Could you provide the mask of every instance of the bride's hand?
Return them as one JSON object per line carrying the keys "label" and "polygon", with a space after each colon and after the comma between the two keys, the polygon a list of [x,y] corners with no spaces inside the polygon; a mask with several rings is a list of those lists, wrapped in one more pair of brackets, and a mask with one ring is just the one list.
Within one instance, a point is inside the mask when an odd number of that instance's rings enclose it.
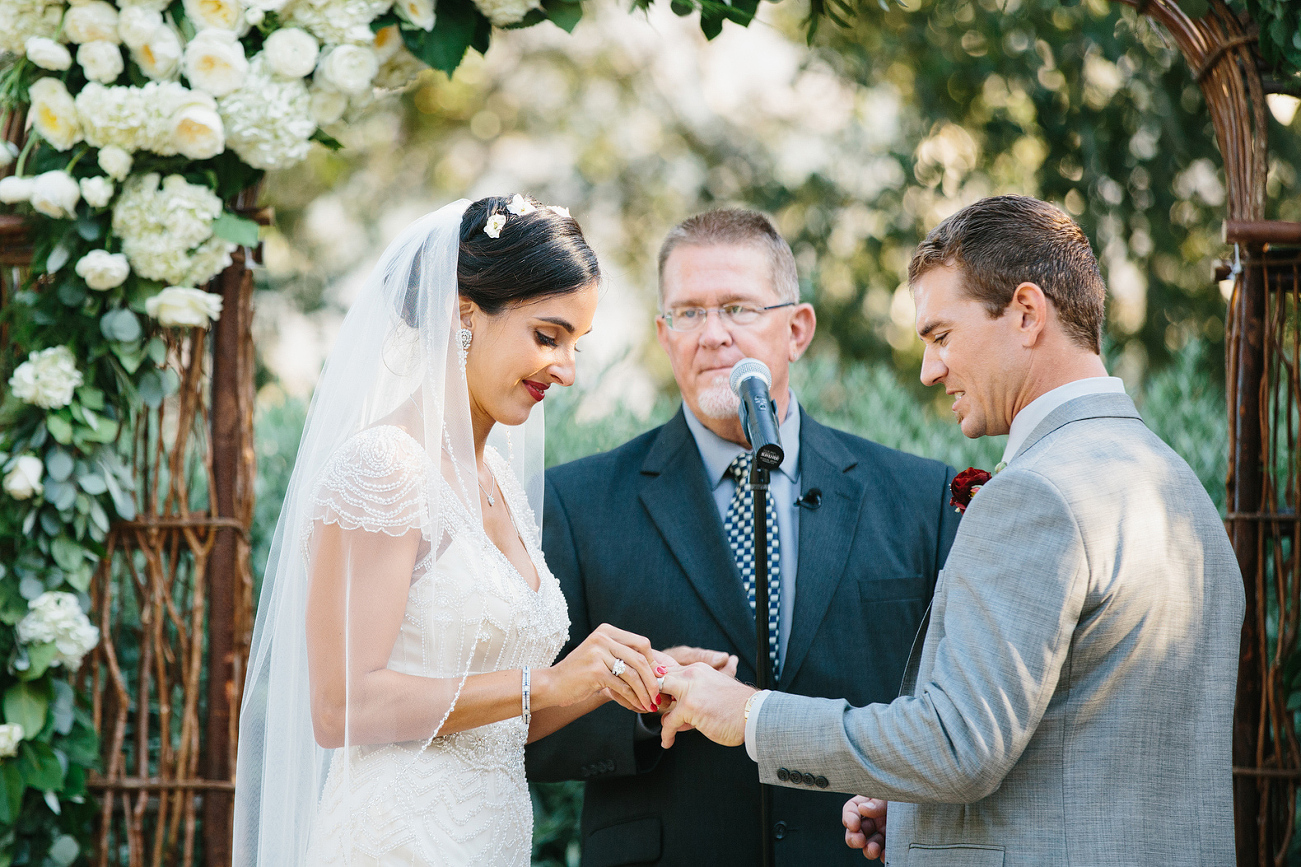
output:
{"label": "bride's hand", "polygon": [[[552,667],[538,671],[533,676],[541,681],[535,689],[539,699],[549,705],[569,706],[604,691],[625,707],[647,713],[657,711],[658,689],[654,667],[658,665],[649,641],[642,636],[619,629],[608,624],[602,624],[562,660]],[[622,660],[625,668],[617,678],[613,672],[617,660]]]}

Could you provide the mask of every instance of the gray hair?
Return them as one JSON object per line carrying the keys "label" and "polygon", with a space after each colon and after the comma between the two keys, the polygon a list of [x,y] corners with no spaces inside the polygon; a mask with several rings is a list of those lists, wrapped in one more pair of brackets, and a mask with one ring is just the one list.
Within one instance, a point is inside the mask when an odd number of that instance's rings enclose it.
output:
{"label": "gray hair", "polygon": [[661,246],[658,257],[659,298],[663,300],[665,265],[671,253],[680,246],[752,245],[766,252],[770,262],[773,284],[780,302],[799,302],[799,285],[796,265],[790,246],[780,234],[770,218],[756,211],[741,209],[717,209],[687,218],[670,230]]}

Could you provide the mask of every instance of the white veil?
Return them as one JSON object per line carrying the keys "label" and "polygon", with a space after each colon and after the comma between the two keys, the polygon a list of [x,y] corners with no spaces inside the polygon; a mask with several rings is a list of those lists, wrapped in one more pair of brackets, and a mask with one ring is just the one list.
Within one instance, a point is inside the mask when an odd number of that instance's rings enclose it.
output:
{"label": "white veil", "polygon": [[[359,540],[347,569],[364,574],[366,553],[418,527],[436,552],[454,511],[482,525],[466,380],[459,358],[457,264],[462,216],[470,202],[461,200],[423,217],[406,229],[387,249],[346,316],[315,391],[271,549],[259,603],[240,719],[234,817],[234,864],[290,867],[304,863],[315,812],[335,751],[318,746],[314,733],[309,676],[306,617],[314,530],[322,521],[339,523],[347,538]],[[411,452],[403,457],[405,471],[418,464],[418,482],[333,504],[324,512],[318,492],[322,477],[359,436],[397,419]],[[543,452],[541,406],[519,428],[495,428],[492,441],[526,489],[537,522],[541,520]],[[433,696],[425,742],[435,737],[455,704],[478,638],[472,622],[459,637],[450,637],[458,675],[430,681]],[[347,649],[357,626],[350,615],[338,631]],[[351,745],[351,726],[344,722],[344,750]],[[343,609],[353,606],[353,595],[344,593]],[[413,741],[410,733],[392,740]]]}

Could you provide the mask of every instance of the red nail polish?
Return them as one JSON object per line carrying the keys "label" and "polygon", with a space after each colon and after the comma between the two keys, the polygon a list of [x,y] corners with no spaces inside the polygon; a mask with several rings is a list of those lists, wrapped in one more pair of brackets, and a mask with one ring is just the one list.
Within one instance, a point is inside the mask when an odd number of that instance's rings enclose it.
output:
{"label": "red nail polish", "polygon": [[663,665],[656,667],[655,671],[656,675],[661,677],[665,675],[667,670]]}

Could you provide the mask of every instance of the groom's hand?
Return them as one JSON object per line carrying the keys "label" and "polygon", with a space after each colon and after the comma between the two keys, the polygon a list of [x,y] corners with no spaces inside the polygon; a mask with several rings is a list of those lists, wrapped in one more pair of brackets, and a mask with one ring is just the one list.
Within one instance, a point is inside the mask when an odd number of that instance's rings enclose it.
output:
{"label": "groom's hand", "polygon": [[884,854],[886,818],[888,804],[885,800],[863,796],[856,796],[845,803],[842,812],[842,823],[846,829],[846,844],[851,848],[863,850],[864,858],[871,859],[881,858]]}
{"label": "groom's hand", "polygon": [[661,742],[666,749],[672,746],[677,732],[695,727],[711,740],[726,746],[738,746],[744,743],[744,704],[756,690],[715,669],[707,663],[700,662],[684,667],[669,669],[663,679],[662,693],[672,696],[675,700],[670,710],[662,719]]}
{"label": "groom's hand", "polygon": [[671,647],[661,652],[670,657],[680,666],[687,666],[698,662],[707,664],[716,670],[734,677],[738,666],[738,657],[722,651],[716,651],[698,647],[684,646]]}

